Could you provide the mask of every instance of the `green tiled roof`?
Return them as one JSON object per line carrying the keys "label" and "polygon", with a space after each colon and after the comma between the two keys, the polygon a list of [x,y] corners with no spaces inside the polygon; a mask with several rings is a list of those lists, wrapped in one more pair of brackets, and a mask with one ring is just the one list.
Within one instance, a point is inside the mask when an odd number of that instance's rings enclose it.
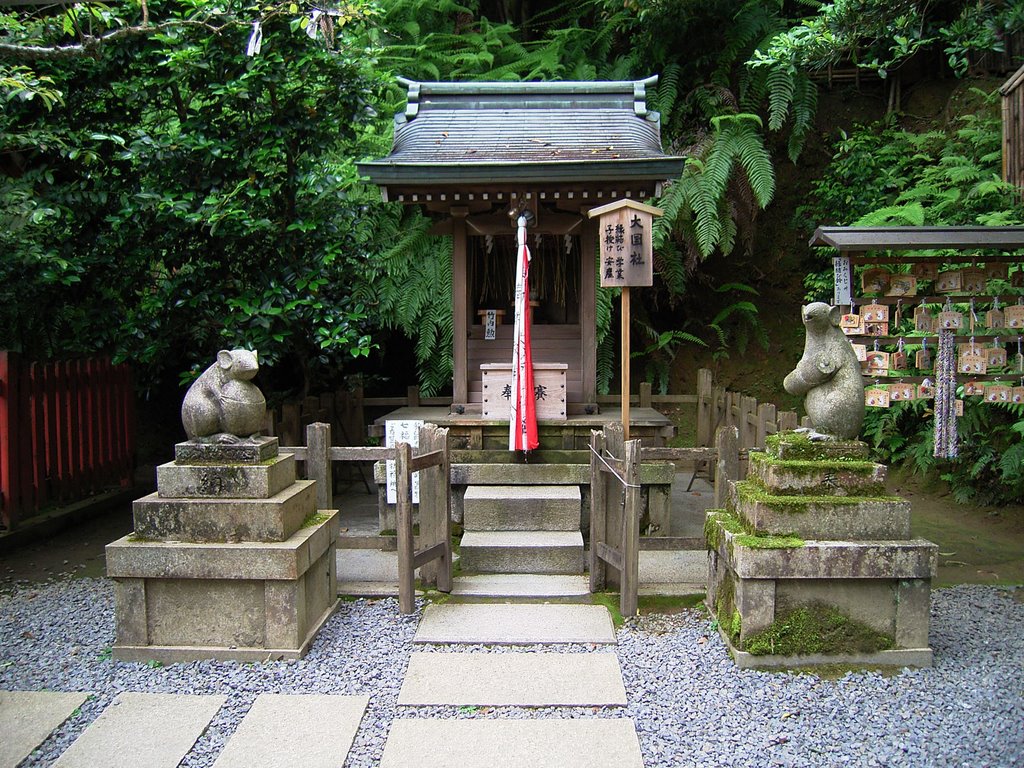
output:
{"label": "green tiled roof", "polygon": [[387,157],[358,166],[377,185],[443,185],[498,182],[539,183],[628,179],[662,181],[679,176],[684,159],[663,154],[660,138],[660,116],[646,107],[646,87],[655,84],[657,77],[637,81],[420,83],[402,80],[408,91],[406,112],[396,115],[393,148]]}

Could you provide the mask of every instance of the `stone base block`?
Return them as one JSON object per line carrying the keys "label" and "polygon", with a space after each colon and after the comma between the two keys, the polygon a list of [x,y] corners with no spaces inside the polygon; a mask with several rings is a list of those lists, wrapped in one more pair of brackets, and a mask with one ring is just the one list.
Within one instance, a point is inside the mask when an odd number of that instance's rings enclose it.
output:
{"label": "stone base block", "polygon": [[164,662],[181,662],[207,658],[249,660],[302,657],[315,634],[337,604],[336,547],[338,512],[331,510],[323,519],[296,532],[286,542],[266,543],[211,544],[140,541],[129,535],[107,546],[108,575],[115,581],[116,658],[127,660],[153,659]]}
{"label": "stone base block", "polygon": [[163,498],[230,498],[267,499],[277,494],[295,482],[296,476],[294,455],[290,454],[281,454],[260,464],[188,464],[170,462],[157,467],[158,495]]}
{"label": "stone base block", "polygon": [[271,459],[278,455],[279,441],[277,437],[262,436],[252,439],[245,439],[235,443],[203,442],[199,440],[189,440],[175,445],[175,458],[177,462],[185,464],[213,463],[217,464],[234,463],[257,464]]}
{"label": "stone base block", "polygon": [[879,651],[875,653],[834,655],[812,654],[788,656],[776,655],[754,655],[736,648],[720,624],[719,632],[736,666],[741,669],[758,669],[762,670],[781,669],[792,670],[820,666],[837,666],[855,668],[878,668],[931,667],[933,663],[933,652],[929,647],[917,648],[904,648]]}
{"label": "stone base block", "polygon": [[462,570],[469,572],[556,574],[583,573],[583,540],[580,532],[464,532],[460,548],[460,559]]}
{"label": "stone base block", "polygon": [[812,441],[804,433],[787,432],[773,436],[769,436],[766,441],[766,453],[773,458],[783,460],[808,461],[867,461],[869,454],[869,447],[865,442],[854,440],[834,440]]}
{"label": "stone base block", "polygon": [[885,495],[886,465],[864,461],[786,461],[773,459],[763,452],[750,452],[750,474],[772,494],[787,495],[872,497]]}
{"label": "stone base block", "polygon": [[854,497],[785,496],[769,494],[755,482],[746,481],[732,484],[729,499],[729,509],[758,534],[793,535],[806,539],[854,541],[877,540],[904,540],[910,538],[910,503],[898,497],[887,496],[870,498]]}
{"label": "stone base block", "polygon": [[268,499],[179,499],[163,498],[156,492],[134,502],[133,507],[135,537],[141,539],[168,540],[190,542],[262,542],[285,541],[299,529],[305,519],[315,512],[316,503],[314,481],[297,481]]}
{"label": "stone base block", "polygon": [[[930,585],[938,549],[927,541],[861,543],[809,542],[803,547],[762,551],[739,544],[731,534],[723,531],[717,550],[710,551],[707,604],[719,622],[732,651],[745,652],[744,665],[770,667],[831,663],[877,665],[898,664],[902,665],[931,664],[931,654],[928,647]],[[863,634],[854,624],[890,639],[875,650],[861,652],[809,653],[766,653],[764,662],[748,652],[750,641],[767,632],[791,626],[793,613],[800,609],[822,606],[849,621],[851,633]]]}

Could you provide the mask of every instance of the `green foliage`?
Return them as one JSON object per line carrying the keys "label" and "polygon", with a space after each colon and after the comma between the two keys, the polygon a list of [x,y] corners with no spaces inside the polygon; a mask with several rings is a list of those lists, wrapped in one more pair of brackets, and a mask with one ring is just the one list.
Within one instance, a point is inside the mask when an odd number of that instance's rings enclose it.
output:
{"label": "green foliage", "polygon": [[850,618],[832,607],[820,604],[799,607],[776,619],[768,628],[746,639],[743,649],[754,655],[769,655],[792,656],[822,654],[836,655],[873,653],[894,648],[894,639],[873,629],[861,622]]}

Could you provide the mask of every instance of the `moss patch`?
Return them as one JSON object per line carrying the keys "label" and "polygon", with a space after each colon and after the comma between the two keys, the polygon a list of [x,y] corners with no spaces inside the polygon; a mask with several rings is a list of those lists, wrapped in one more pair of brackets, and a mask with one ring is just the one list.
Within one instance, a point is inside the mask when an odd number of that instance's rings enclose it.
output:
{"label": "moss patch", "polygon": [[695,595],[646,595],[638,597],[638,612],[643,615],[656,614],[671,615],[698,608],[703,605],[704,595],[699,594]]}
{"label": "moss patch", "polygon": [[879,496],[844,496],[786,495],[773,495],[761,484],[755,480],[749,479],[735,484],[737,498],[742,502],[759,503],[775,511],[793,514],[806,513],[810,506],[849,506],[870,502],[902,502],[902,497],[885,495]]}
{"label": "moss patch", "polygon": [[603,591],[605,592],[596,592],[591,594],[591,600],[593,604],[605,606],[610,611],[614,626],[619,629],[624,623],[624,618],[621,613],[620,608],[620,594],[613,592]]}
{"label": "moss patch", "polygon": [[774,465],[798,475],[809,475],[822,472],[837,471],[869,475],[873,475],[877,465],[873,462],[860,460],[829,459],[825,460],[790,459],[780,459],[770,456],[766,453],[751,451],[748,459],[753,463]]}
{"label": "moss patch", "polygon": [[867,446],[859,441],[846,441],[832,440],[812,441],[805,433],[785,432],[766,437],[766,447],[769,454],[776,458],[784,458],[788,460],[831,461],[862,461],[867,458]]}
{"label": "moss patch", "polygon": [[894,648],[895,643],[893,638],[843,614],[831,607],[819,603],[798,608],[779,618],[763,631],[746,639],[743,649],[753,655],[772,655],[793,656],[817,654],[836,655],[864,653],[873,653]]}
{"label": "moss patch", "polygon": [[325,512],[316,512],[306,517],[303,522],[301,528],[306,528],[316,526],[322,524],[331,518],[332,514]]}
{"label": "moss patch", "polygon": [[725,510],[709,510],[705,521],[704,532],[708,549],[718,550],[722,542],[722,531],[727,531],[734,535],[733,543],[753,549],[779,549],[803,547],[806,543],[802,538],[790,535],[759,535],[736,516]]}

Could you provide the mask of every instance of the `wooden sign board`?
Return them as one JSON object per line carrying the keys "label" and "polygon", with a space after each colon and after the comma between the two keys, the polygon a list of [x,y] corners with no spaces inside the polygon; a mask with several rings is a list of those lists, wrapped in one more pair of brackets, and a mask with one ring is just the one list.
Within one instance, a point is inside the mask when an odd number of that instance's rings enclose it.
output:
{"label": "wooden sign board", "polygon": [[884,294],[888,288],[889,284],[890,273],[886,270],[878,268],[871,268],[864,271],[861,276],[861,280],[862,292],[866,294]]}
{"label": "wooden sign board", "polygon": [[1006,366],[1007,362],[1007,356],[1005,348],[998,346],[983,349],[987,359],[987,364],[989,368],[1001,368]]}
{"label": "wooden sign board", "polygon": [[988,329],[1000,329],[1005,327],[1005,319],[1003,311],[998,309],[993,309],[985,312],[985,324]]}
{"label": "wooden sign board", "polygon": [[912,275],[900,274],[891,276],[886,296],[904,296],[911,297],[916,295],[917,291],[917,278]]}
{"label": "wooden sign board", "polygon": [[1006,327],[1017,329],[1024,328],[1024,305],[1011,305],[1004,308],[1004,316]]}
{"label": "wooden sign board", "polygon": [[652,230],[653,218],[662,214],[661,209],[626,199],[592,209],[588,214],[591,218],[599,217],[598,235],[600,246],[600,286],[605,287],[648,287],[653,285],[653,259]]}
{"label": "wooden sign board", "polygon": [[915,352],[915,367],[920,370],[931,370],[933,366],[933,359],[931,349],[925,348]]}
{"label": "wooden sign board", "polygon": [[992,384],[985,388],[984,397],[984,402],[989,403],[1007,403],[1011,401],[1012,389],[1006,385],[998,384]]}
{"label": "wooden sign board", "polygon": [[1006,280],[1008,276],[1008,264],[1004,263],[997,262],[986,264],[984,268],[985,276],[987,280],[994,280],[999,279]]}
{"label": "wooden sign board", "polygon": [[974,396],[983,395],[984,391],[984,386],[980,381],[974,380],[970,380],[964,383],[964,394],[967,396]]}
{"label": "wooden sign board", "polygon": [[951,270],[939,274],[935,288],[937,292],[944,293],[951,293],[961,291],[962,285],[962,274],[960,270]]}
{"label": "wooden sign board", "polygon": [[938,275],[938,265],[933,262],[915,263],[911,269],[911,274],[921,281],[930,280],[935,280]]}
{"label": "wooden sign board", "polygon": [[980,294],[985,292],[986,288],[986,279],[984,270],[976,267],[970,267],[961,269],[961,289],[964,293],[975,294]]}

